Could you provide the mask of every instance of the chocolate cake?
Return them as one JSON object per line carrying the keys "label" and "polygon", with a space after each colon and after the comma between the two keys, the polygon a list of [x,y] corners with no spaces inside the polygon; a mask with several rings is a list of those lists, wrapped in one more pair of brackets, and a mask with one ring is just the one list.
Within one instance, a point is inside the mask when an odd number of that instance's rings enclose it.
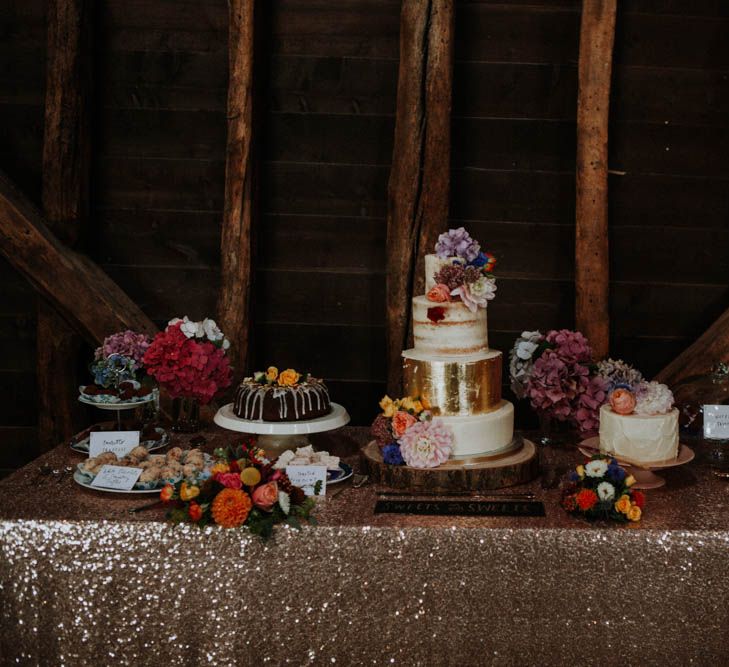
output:
{"label": "chocolate cake", "polygon": [[294,384],[281,384],[262,373],[258,373],[252,378],[246,378],[238,387],[234,403],[234,413],[241,418],[254,421],[268,421],[272,422],[309,420],[326,415],[332,410],[327,388],[323,381],[309,376],[300,379]]}

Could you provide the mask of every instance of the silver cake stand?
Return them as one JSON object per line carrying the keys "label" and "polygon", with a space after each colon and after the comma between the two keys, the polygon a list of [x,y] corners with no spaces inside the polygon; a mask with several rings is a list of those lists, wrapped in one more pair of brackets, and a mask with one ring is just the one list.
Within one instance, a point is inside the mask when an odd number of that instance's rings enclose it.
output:
{"label": "silver cake stand", "polygon": [[308,435],[312,434],[330,431],[341,427],[350,422],[350,416],[344,407],[336,403],[331,403],[331,412],[319,418],[301,421],[281,422],[271,422],[243,419],[235,415],[232,402],[220,408],[214,418],[214,422],[223,428],[242,433],[259,435],[258,445],[267,452],[270,458],[275,458],[286,450],[309,445]]}

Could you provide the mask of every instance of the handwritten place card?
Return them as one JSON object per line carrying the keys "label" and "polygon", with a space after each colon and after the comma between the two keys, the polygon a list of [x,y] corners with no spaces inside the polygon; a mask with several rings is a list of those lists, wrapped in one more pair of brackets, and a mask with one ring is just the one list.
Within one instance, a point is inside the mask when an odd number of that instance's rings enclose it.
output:
{"label": "handwritten place card", "polygon": [[[310,465],[295,465],[286,467],[286,472],[292,484],[302,488],[307,496],[320,495],[324,495],[326,490],[327,469],[326,466]],[[315,495],[315,487],[317,482],[321,482],[321,487]]]}
{"label": "handwritten place card", "polygon": [[141,475],[143,469],[111,465],[108,464],[101,467],[98,473],[91,483],[92,487],[121,490],[131,490]]}
{"label": "handwritten place card", "polygon": [[729,439],[729,405],[703,405],[704,425],[704,437],[707,439]]}
{"label": "handwritten place card", "polygon": [[95,457],[104,452],[112,452],[120,458],[127,455],[130,451],[139,445],[140,439],[140,431],[97,431],[90,433],[89,452],[89,457]]}

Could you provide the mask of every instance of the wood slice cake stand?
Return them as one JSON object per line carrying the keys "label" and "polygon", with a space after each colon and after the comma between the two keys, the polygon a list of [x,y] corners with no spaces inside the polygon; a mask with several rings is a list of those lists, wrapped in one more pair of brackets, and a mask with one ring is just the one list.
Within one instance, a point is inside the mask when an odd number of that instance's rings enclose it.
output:
{"label": "wood slice cake stand", "polygon": [[414,490],[424,490],[440,492],[489,490],[522,484],[530,481],[538,475],[538,453],[535,444],[516,435],[521,445],[502,455],[491,457],[474,457],[462,460],[451,459],[437,468],[422,469],[384,464],[377,442],[372,441],[362,450],[371,481],[393,488]]}

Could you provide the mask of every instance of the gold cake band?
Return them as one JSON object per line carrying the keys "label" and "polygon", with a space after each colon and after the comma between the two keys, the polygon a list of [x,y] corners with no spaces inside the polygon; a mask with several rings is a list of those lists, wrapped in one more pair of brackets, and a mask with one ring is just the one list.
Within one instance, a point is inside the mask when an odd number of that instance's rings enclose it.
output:
{"label": "gold cake band", "polygon": [[475,415],[488,413],[500,408],[501,401],[502,355],[498,354],[488,358],[465,362],[456,360],[450,361],[432,361],[404,358],[403,363],[405,394],[412,396],[422,396],[428,399],[436,416]]}

